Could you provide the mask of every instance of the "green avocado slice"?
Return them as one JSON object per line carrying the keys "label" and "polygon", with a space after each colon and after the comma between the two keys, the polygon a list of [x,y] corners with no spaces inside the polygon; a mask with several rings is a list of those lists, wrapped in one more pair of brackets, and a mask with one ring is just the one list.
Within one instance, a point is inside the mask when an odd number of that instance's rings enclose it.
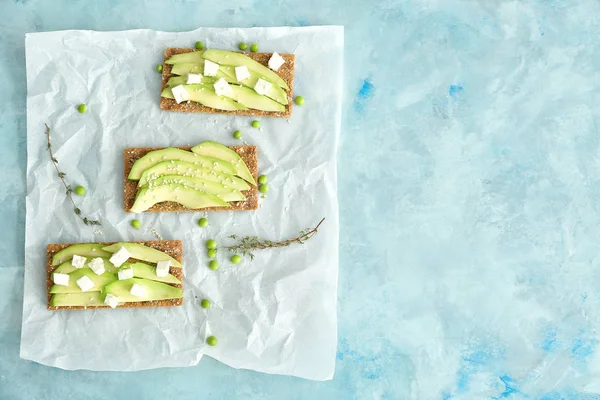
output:
{"label": "green avocado slice", "polygon": [[101,306],[105,304],[103,303],[105,295],[101,293],[103,292],[98,291],[94,292],[66,293],[57,293],[52,295],[50,302],[50,306]]}
{"label": "green avocado slice", "polygon": [[221,65],[225,65],[237,67],[238,66],[246,66],[249,71],[253,71],[261,75],[263,75],[271,82],[289,91],[289,87],[281,77],[267,67],[247,56],[240,53],[222,50],[208,49],[203,54],[203,58],[212,61]]}
{"label": "green avocado slice", "polygon": [[227,161],[237,169],[235,174],[256,187],[256,183],[250,171],[245,163],[238,153],[231,149],[219,143],[212,141],[205,141],[191,148],[192,152],[202,155],[216,158]]}
{"label": "green avocado slice", "polygon": [[143,263],[137,262],[139,263],[128,264],[128,266],[123,265],[124,268],[131,267],[133,270],[134,276],[138,278],[142,278],[161,282],[178,284],[182,282],[177,278],[171,274],[170,274],[165,277],[158,277],[156,274],[156,267]]}
{"label": "green avocado slice", "polygon": [[50,288],[50,293],[83,293],[77,284],[76,281],[85,275],[94,282],[94,287],[86,292],[97,292],[102,290],[104,286],[117,279],[116,275],[112,273],[106,272],[100,275],[96,275],[90,268],[86,267],[79,269],[77,269],[69,274],[70,277],[68,286],[54,285]]}
{"label": "green avocado slice", "polygon": [[[180,85],[186,85],[187,83],[187,74],[180,76],[172,76],[169,80],[168,79],[167,86],[172,87]],[[202,84],[206,84],[210,85],[215,83],[217,79],[213,77],[209,77],[203,76],[202,79]]]}
{"label": "green avocado slice", "polygon": [[248,108],[265,111],[284,112],[285,110],[285,106],[266,96],[258,94],[256,91],[248,87],[237,85],[230,85],[231,92],[225,95],[227,96],[248,107]]}
{"label": "green avocado slice", "polygon": [[182,53],[171,56],[168,60],[165,61],[165,64],[192,63],[197,63],[204,62],[203,55],[204,51],[194,51],[192,52]]}
{"label": "green avocado slice", "polygon": [[[247,110],[247,107],[225,96],[218,96],[211,85],[196,84],[194,85],[181,85],[186,89],[190,101],[196,102],[208,107],[216,109],[228,111],[239,110]],[[165,88],[161,94],[162,97],[174,99],[171,88]]]}
{"label": "green avocado slice", "polygon": [[186,83],[187,81],[187,75],[190,73],[203,75],[202,83],[211,83],[211,80],[215,81],[218,79],[223,78],[230,82],[237,82],[235,71],[233,67],[227,66],[220,66],[219,69],[214,77],[210,76],[204,76],[204,60],[200,63],[180,63],[173,65],[171,72],[173,75],[186,76]]}
{"label": "green avocado slice", "polygon": [[239,190],[228,187],[220,183],[208,181],[187,176],[173,175],[164,175],[150,181],[149,183],[141,187],[146,188],[150,183],[153,187],[158,186],[172,184],[178,184],[192,188],[206,193],[213,194],[223,200],[228,202],[233,201],[244,201],[246,198]]}
{"label": "green avocado slice", "polygon": [[192,188],[177,184],[170,183],[165,185],[149,187],[144,187],[138,190],[138,194],[130,211],[134,213],[141,213],[158,203],[169,201],[178,203],[190,209],[199,209],[218,206],[227,207],[229,204],[215,195],[206,193]]}
{"label": "green avocado slice", "polygon": [[130,253],[132,258],[153,263],[157,263],[160,261],[170,260],[173,267],[181,268],[181,263],[172,257],[165,253],[150,247],[137,243],[121,242],[105,247],[102,249],[111,253],[115,253],[123,247]]}
{"label": "green avocado slice", "polygon": [[99,244],[89,243],[87,244],[76,244],[68,247],[58,252],[53,256],[51,265],[54,266],[58,265],[73,258],[73,255],[77,255],[85,257],[109,257],[112,255],[102,250],[103,245]]}
{"label": "green avocado slice", "polygon": [[[69,274],[77,269],[72,264],[70,260],[64,262],[57,267],[53,272],[58,273]],[[111,273],[117,273],[118,269],[111,263],[107,257],[101,257],[104,262],[105,271]],[[97,257],[87,257],[85,264],[87,265],[92,259]]]}
{"label": "green avocado slice", "polygon": [[[160,282],[137,278],[131,278],[131,279],[116,281],[106,286],[105,293],[115,295],[119,300],[119,302],[129,302],[152,301],[183,298],[183,292],[180,288]],[[130,291],[132,286],[135,283],[145,288],[145,295],[140,297],[131,295]]]}
{"label": "green avocado slice", "polygon": [[206,168],[185,161],[171,160],[159,163],[145,170],[142,174],[138,183],[138,187],[142,187],[150,181],[164,175],[175,175],[188,176],[212,182],[216,182],[228,187],[239,190],[246,190],[251,187],[242,179],[230,174],[214,171],[210,168]]}
{"label": "green avocado slice", "polygon": [[201,167],[230,174],[235,174],[236,170],[230,163],[216,158],[198,155],[190,151],[187,151],[176,148],[168,148],[160,150],[152,151],[135,161],[128,176],[129,180],[140,180],[144,171],[162,162],[173,160],[185,161]]}

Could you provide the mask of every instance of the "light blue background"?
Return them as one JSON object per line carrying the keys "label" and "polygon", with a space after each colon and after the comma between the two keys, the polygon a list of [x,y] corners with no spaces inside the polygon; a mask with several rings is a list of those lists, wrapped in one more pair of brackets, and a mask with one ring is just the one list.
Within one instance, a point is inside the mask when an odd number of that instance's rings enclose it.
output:
{"label": "light blue background", "polygon": [[[600,94],[600,5],[596,0],[464,1],[453,0],[221,1],[69,1],[1,0],[0,33],[0,222],[0,399],[111,398],[244,399],[600,399],[600,361],[598,357],[600,237],[600,138],[598,133]],[[65,372],[18,359],[22,295],[26,142],[24,33],[68,29],[119,30],[141,28],[188,31],[199,26],[264,26],[338,24],[346,26],[344,117],[339,162],[341,225],[338,362],[334,381],[320,383],[231,369],[206,357],[197,367],[128,373]]]}

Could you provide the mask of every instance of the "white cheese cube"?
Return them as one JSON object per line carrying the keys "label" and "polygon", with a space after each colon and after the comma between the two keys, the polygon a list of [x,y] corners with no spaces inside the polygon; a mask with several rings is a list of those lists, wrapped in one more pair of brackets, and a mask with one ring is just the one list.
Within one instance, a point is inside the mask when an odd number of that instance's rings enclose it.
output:
{"label": "white cheese cube", "polygon": [[189,73],[187,79],[187,84],[201,84],[202,82],[202,75],[200,74],[193,74]]}
{"label": "white cheese cube", "polygon": [[107,305],[108,305],[112,308],[116,308],[118,304],[118,297],[112,294],[107,294],[104,300],[104,304]]}
{"label": "white cheese cube", "polygon": [[91,289],[95,286],[94,282],[88,277],[84,276],[82,277],[76,281],[77,286],[84,292],[85,292]]}
{"label": "white cheese cube", "polygon": [[173,95],[175,99],[178,104],[184,101],[190,100],[189,99],[189,94],[183,85],[179,85],[174,87],[171,89]]}
{"label": "white cheese cube", "polygon": [[205,60],[204,65],[204,75],[207,76],[216,76],[218,72],[219,68],[219,64],[213,62],[209,60]]}
{"label": "white cheese cube", "polygon": [[224,78],[221,78],[213,85],[216,93],[219,96],[223,96],[229,94],[232,90],[228,83],[227,82]]}
{"label": "white cheese cube", "polygon": [[71,261],[72,266],[78,269],[83,268],[87,259],[84,257],[77,255],[73,255],[73,257]]}
{"label": "white cheese cube", "polygon": [[57,285],[64,286],[68,286],[69,284],[69,278],[70,278],[68,274],[57,273],[53,273],[53,282]]}
{"label": "white cheese cube", "polygon": [[134,272],[132,267],[128,268],[120,269],[118,272],[118,279],[120,280],[124,280],[129,279],[134,277]]}
{"label": "white cheese cube", "polygon": [[259,78],[255,85],[254,89],[258,94],[265,95],[269,93],[273,85],[269,82]]}
{"label": "white cheese cube", "polygon": [[119,267],[124,263],[131,257],[131,253],[124,247],[122,247],[110,257],[109,261],[117,267]]}
{"label": "white cheese cube", "polygon": [[157,277],[165,277],[169,275],[170,267],[171,263],[170,259],[165,261],[160,261],[157,263],[156,272]]}
{"label": "white cheese cube", "polygon": [[236,78],[238,82],[240,82],[250,77],[251,76],[249,71],[247,67],[245,66],[237,66],[239,67],[235,67]]}
{"label": "white cheese cube", "polygon": [[268,67],[273,70],[276,71],[285,63],[285,61],[278,53],[274,52],[268,62]]}
{"label": "white cheese cube", "polygon": [[93,272],[97,275],[102,275],[105,271],[104,261],[102,258],[98,257],[91,260],[88,265]]}
{"label": "white cheese cube", "polygon": [[130,294],[137,297],[141,297],[144,296],[146,291],[144,286],[140,285],[141,284],[134,283],[131,288],[130,290]]}

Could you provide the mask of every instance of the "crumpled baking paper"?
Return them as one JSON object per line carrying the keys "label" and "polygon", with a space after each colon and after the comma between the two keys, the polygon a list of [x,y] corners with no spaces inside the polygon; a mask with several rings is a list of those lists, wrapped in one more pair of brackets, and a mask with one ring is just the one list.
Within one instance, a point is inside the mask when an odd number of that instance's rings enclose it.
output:
{"label": "crumpled baking paper", "polygon": [[[230,366],[271,373],[287,374],[319,381],[333,378],[337,338],[336,304],[338,265],[338,213],[336,173],[336,154],[340,129],[343,49],[343,27],[324,27],[227,29],[201,28],[191,32],[173,33],[139,30],[116,32],[71,31],[26,34],[28,104],[27,173],[25,274],[21,358],[60,368],[121,371],[196,365],[204,353]],[[193,145],[205,140],[215,140],[227,145],[240,144],[231,137],[235,129],[241,129],[245,143],[258,145],[260,173],[269,175],[270,190],[256,212],[209,212],[210,227],[198,228],[197,221],[204,213],[129,214],[123,211],[123,150],[127,147],[159,147]],[[64,243],[155,239],[152,229],[165,239],[181,239],[184,246],[185,300],[184,307],[50,312],[46,310],[45,265],[45,246],[50,243]],[[239,42],[259,43],[263,52],[296,53],[295,93],[306,97],[306,105],[294,109],[291,119],[260,118],[261,129],[250,128],[251,117],[166,112],[159,109],[160,76],[155,69],[167,47],[191,47],[196,40],[203,40],[209,48],[235,49]],[[296,236],[303,229],[315,226],[322,217],[326,218],[317,236],[304,244],[281,249],[256,251],[253,262],[247,256],[240,265],[230,264],[226,251],[219,251],[219,271],[209,271],[204,240],[216,238],[222,246],[233,242],[227,235],[256,236],[277,240]],[[100,219],[103,226],[90,228],[77,219],[49,159],[43,123],[50,125],[53,149],[69,184],[87,187],[86,197],[74,197],[84,216]],[[209,334],[218,337],[218,346],[210,347],[204,343]],[[212,307],[206,311],[199,306],[201,298],[211,299]],[[131,229],[130,220],[140,218],[142,230]],[[80,115],[75,108],[81,103],[86,103],[89,111]]]}

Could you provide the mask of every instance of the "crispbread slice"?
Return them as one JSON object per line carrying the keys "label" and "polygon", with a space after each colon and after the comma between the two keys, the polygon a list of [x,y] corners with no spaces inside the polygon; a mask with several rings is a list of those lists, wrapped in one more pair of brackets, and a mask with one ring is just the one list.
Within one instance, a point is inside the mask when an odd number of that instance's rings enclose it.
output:
{"label": "crispbread slice", "polygon": [[[69,244],[51,244],[47,245],[46,275],[47,295],[47,306],[48,310],[75,310],[105,308],[111,308],[108,306],[91,306],[87,307],[79,306],[51,306],[50,303],[51,298],[50,289],[53,285],[52,276],[52,272],[59,266],[52,266],[52,256],[57,252],[76,243]],[[162,240],[158,241],[136,241],[130,243],[139,243],[166,253],[181,263],[183,262],[183,246],[181,241],[177,240]],[[140,308],[181,306],[183,303],[183,298],[178,299],[174,299],[154,301],[136,302],[126,303],[118,305],[117,308]],[[171,266],[170,273],[179,279],[182,283],[169,285],[178,287],[183,290],[183,273],[182,268],[178,268]],[[100,243],[107,246],[116,243],[114,242]]]}
{"label": "crispbread slice", "polygon": [[[214,207],[199,209],[189,209],[177,203],[171,202],[164,202],[156,204],[144,212],[187,212],[210,211],[253,210],[258,209],[258,191],[256,186],[251,186],[249,190],[242,191],[246,198],[246,201],[230,202],[230,207]],[[132,181],[127,178],[135,161],[151,151],[162,149],[160,148],[126,148],[124,152],[124,210],[129,213],[135,201],[138,181]],[[256,182],[258,178],[258,150],[257,146],[245,145],[243,146],[229,146],[229,148],[237,152],[246,164],[248,168],[253,176]],[[190,151],[191,147],[178,147],[183,150]]]}
{"label": "crispbread slice", "polygon": [[[161,97],[160,108],[164,110],[183,112],[202,113],[229,114],[243,116],[261,116],[290,118],[292,111],[292,99],[294,84],[295,54],[280,54],[282,58],[286,61],[276,72],[287,84],[291,88],[287,91],[288,97],[288,101],[285,112],[273,112],[249,109],[250,110],[233,110],[231,111],[219,110],[204,106],[196,102],[191,101],[178,104],[175,100]],[[268,61],[273,53],[254,53],[240,52],[260,63],[266,66],[268,65]],[[167,83],[172,74],[172,65],[168,64],[163,64],[161,93],[167,87]],[[164,59],[165,61],[174,55],[184,53],[193,52],[195,49],[185,48],[167,48],[164,53]]]}

